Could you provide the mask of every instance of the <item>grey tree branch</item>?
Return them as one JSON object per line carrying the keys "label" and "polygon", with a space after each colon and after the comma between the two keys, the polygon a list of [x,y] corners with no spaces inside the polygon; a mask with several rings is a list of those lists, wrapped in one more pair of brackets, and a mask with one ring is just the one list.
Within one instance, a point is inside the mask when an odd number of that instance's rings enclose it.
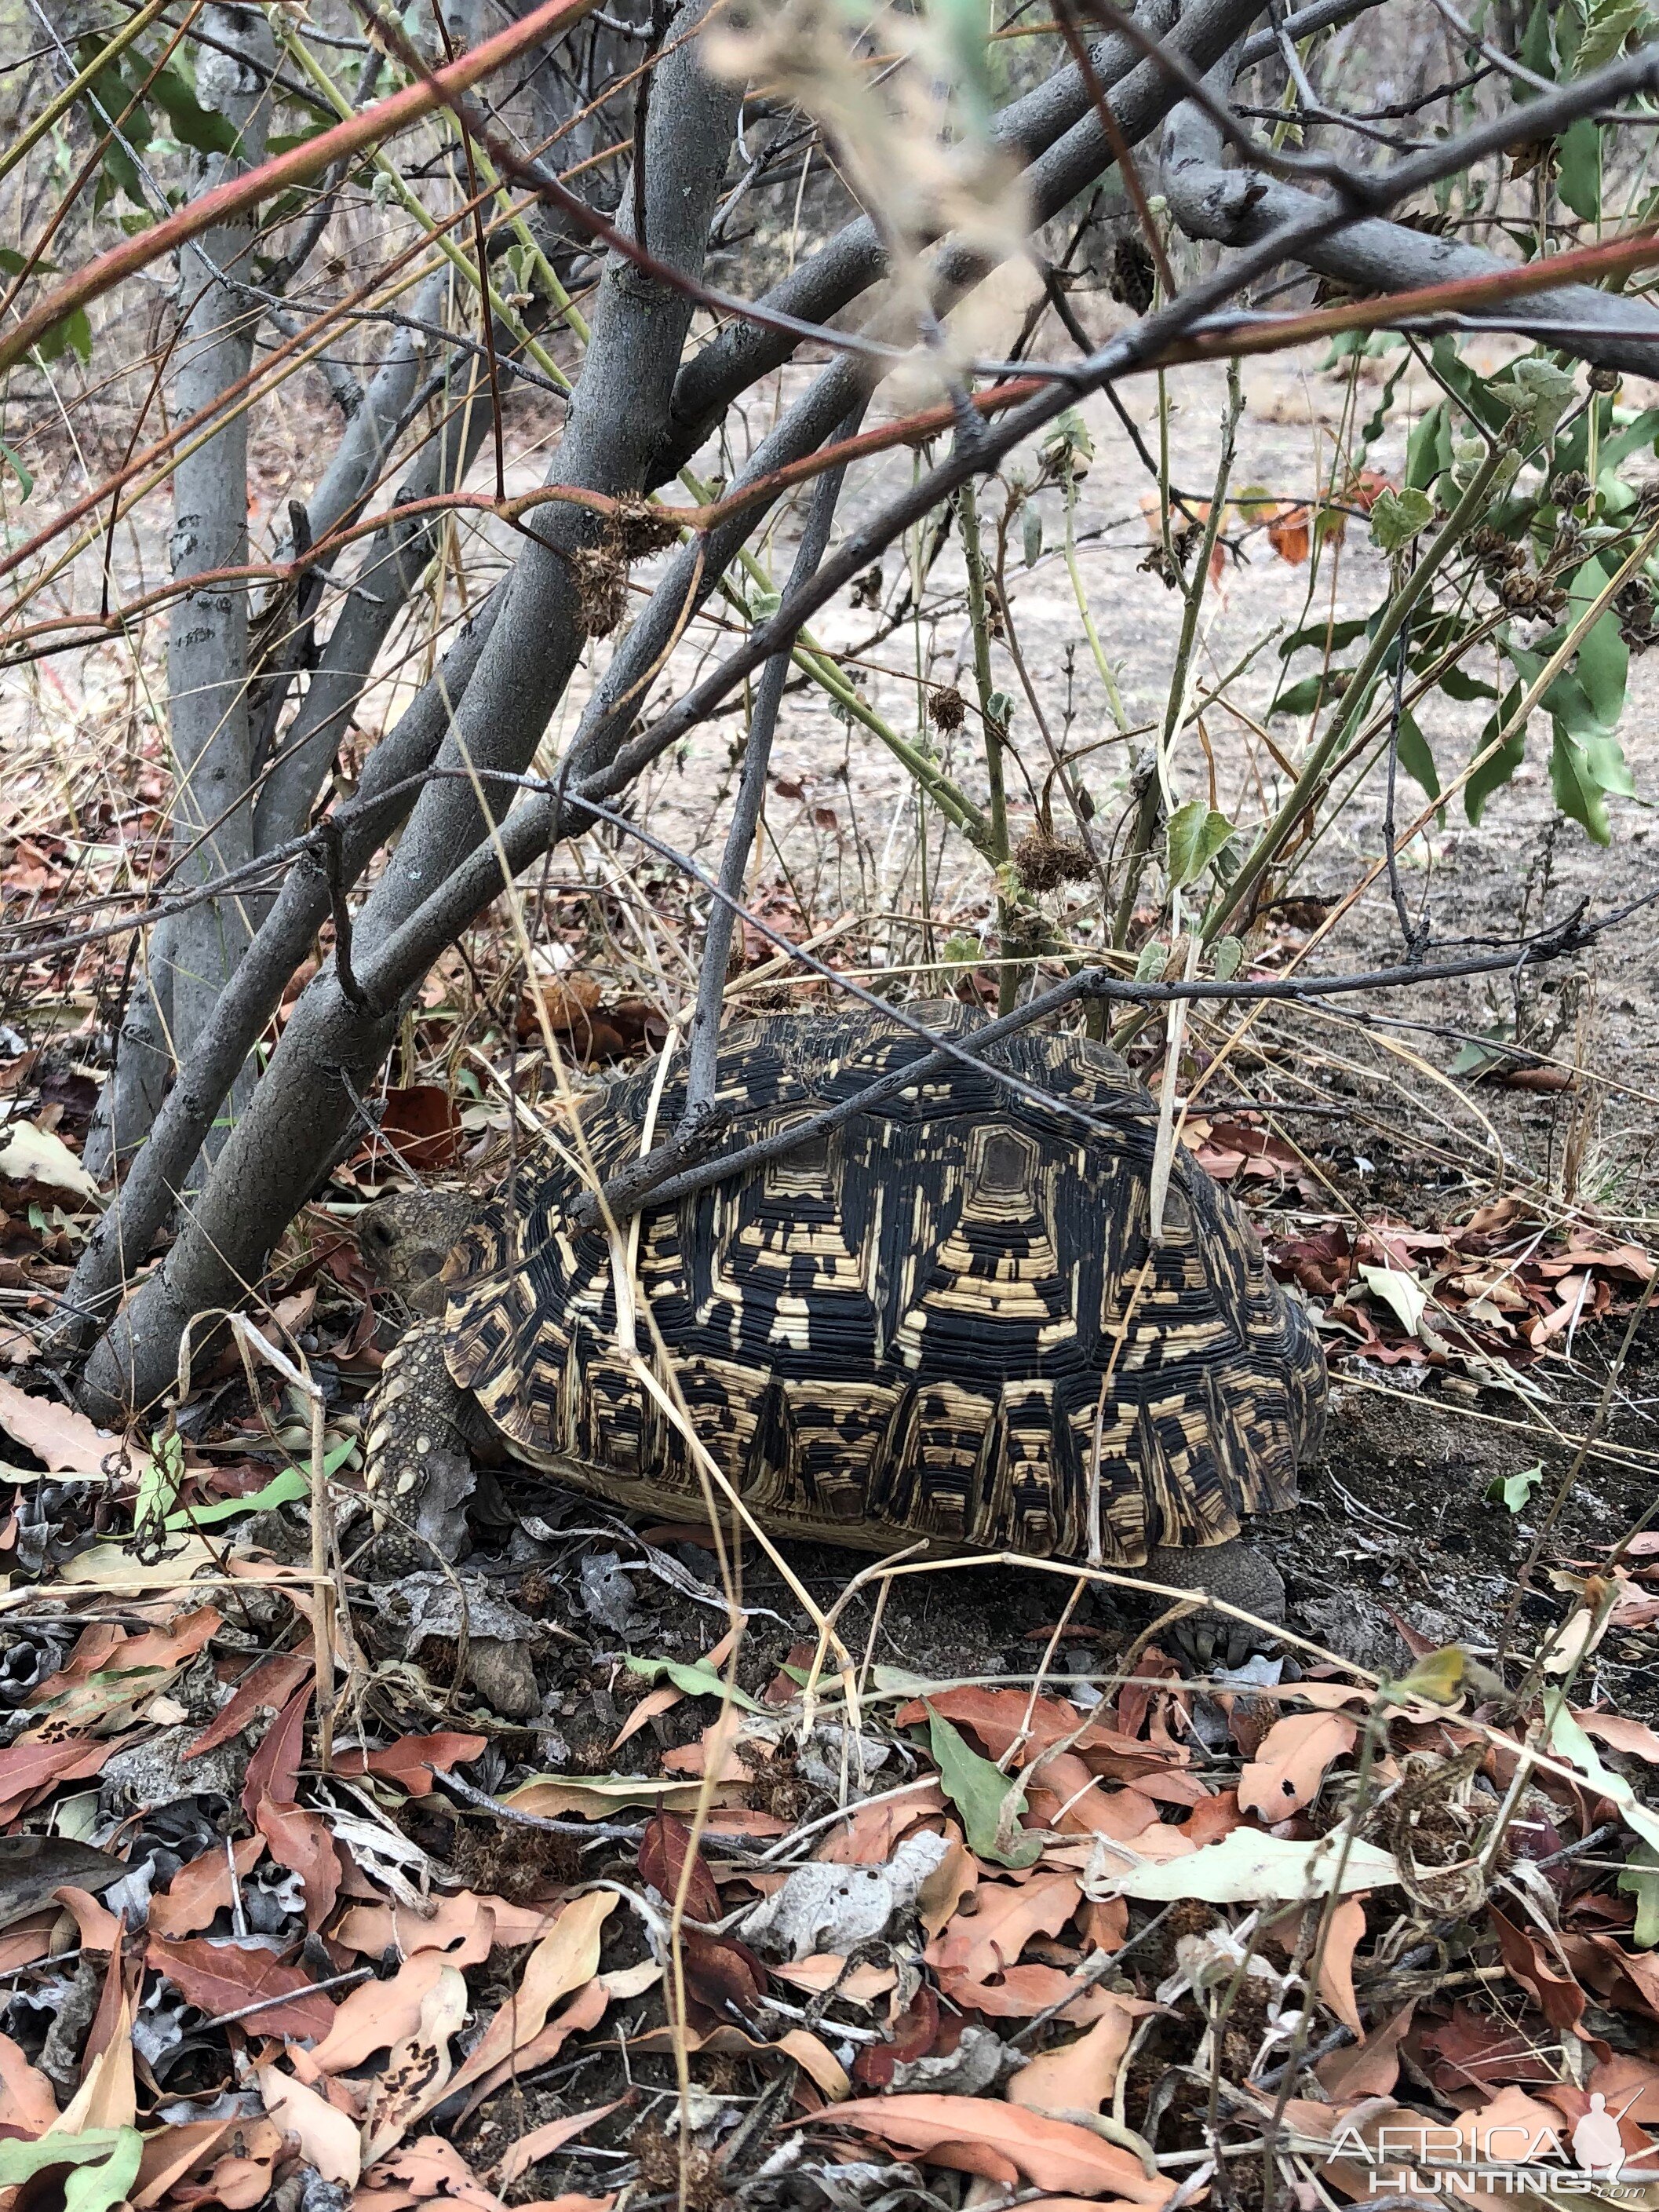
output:
{"label": "grey tree branch", "polygon": [[[790,663],[790,655],[782,653],[766,663],[756,689],[742,770],[720,870],[720,895],[711,904],[690,1038],[685,1120],[706,1117],[714,1098],[721,1013],[735,921],[740,908],[740,896],[763,801],[772,743]],[[807,518],[786,589],[794,592],[814,573],[826,550],[845,474],[844,465],[827,471],[815,483]],[[855,410],[836,428],[836,438],[850,437],[856,430],[860,411]]]}
{"label": "grey tree branch", "polygon": [[[424,789],[392,861],[355,921],[354,961],[366,991],[391,1014],[363,1016],[325,970],[302,995],[247,1114],[237,1122],[216,1172],[165,1261],[118,1317],[87,1364],[84,1397],[106,1413],[150,1402],[168,1387],[180,1332],[190,1316],[235,1298],[325,1169],[351,1113],[351,1090],[365,1091],[395,1033],[397,993],[384,996],[373,977],[380,946],[490,831],[474,781],[481,771],[523,770],[576,661],[584,638],[569,557],[592,542],[593,525],[585,511],[563,506],[542,520],[536,540],[501,588],[501,606],[439,754],[443,774]],[[651,279],[623,255],[606,263],[586,360],[554,465],[554,480],[619,494],[643,485],[683,350],[693,304],[683,289]],[[673,23],[647,131],[647,195],[653,253],[683,276],[698,274],[735,127],[738,93],[702,72],[693,42],[677,36],[699,20],[704,0],[690,0]]]}
{"label": "grey tree branch", "polygon": [[[169,732],[175,776],[173,836],[186,877],[204,883],[239,868],[252,854],[251,769],[247,599],[242,592],[212,588],[191,592],[174,606],[168,630]],[[229,899],[202,904],[159,933],[151,948],[149,1009],[137,1008],[111,1083],[107,1116],[111,1155],[118,1156],[146,1135],[170,1061],[187,1056],[250,935],[247,916]],[[195,416],[247,372],[256,318],[240,289],[253,246],[254,228],[251,219],[212,228],[179,256],[182,327],[178,339],[173,404],[177,418]],[[246,471],[247,415],[240,410],[211,437],[182,456],[173,476],[173,572],[176,577],[234,566],[247,559]],[[270,105],[265,89],[275,54],[268,28],[252,11],[213,4],[203,19],[223,49],[203,55],[200,99],[238,128],[240,166],[262,161]],[[218,184],[230,157],[214,155],[198,164],[198,192]],[[233,1111],[244,1103],[252,1085],[239,1078]],[[210,1129],[204,1146],[210,1155],[221,1141]],[[158,1030],[167,1042],[158,1054],[151,1041]]]}
{"label": "grey tree branch", "polygon": [[[1173,214],[1188,236],[1241,249],[1315,218],[1323,204],[1317,196],[1252,168],[1224,167],[1221,132],[1212,119],[1189,100],[1177,107],[1165,129],[1163,150],[1164,187]],[[1567,285],[1469,311],[1466,321],[1528,335],[1599,365],[1647,376],[1659,375],[1659,310],[1644,301],[1585,285]],[[1364,295],[1394,293],[1499,273],[1507,265],[1488,252],[1379,219],[1357,221],[1297,249],[1295,258],[1306,266]],[[1208,82],[1212,92],[1222,92],[1231,76],[1218,66]]]}

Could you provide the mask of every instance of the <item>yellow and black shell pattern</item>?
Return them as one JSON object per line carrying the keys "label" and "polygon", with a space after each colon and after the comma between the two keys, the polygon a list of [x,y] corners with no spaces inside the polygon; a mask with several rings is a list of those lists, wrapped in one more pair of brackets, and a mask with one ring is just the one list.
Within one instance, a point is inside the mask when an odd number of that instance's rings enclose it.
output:
{"label": "yellow and black shell pattern", "polygon": [[[541,1156],[481,1212],[448,1261],[447,1362],[520,1457],[626,1504],[702,1504],[706,1490],[688,1429],[763,1526],[882,1550],[916,1540],[1135,1567],[1154,1546],[1212,1546],[1237,1534],[1241,1516],[1294,1504],[1297,1469],[1317,1448],[1327,1395],[1324,1360],[1307,1314],[1273,1280],[1251,1223],[1178,1146],[1158,1245],[1148,1236],[1154,1103],[1115,1054],[1073,1036],[1030,1031],[994,1047],[988,1058],[1055,1103],[1039,1103],[968,1064],[898,1092],[811,1145],[641,1216],[636,1274],[667,1368],[641,1312],[635,1359],[618,1346],[611,1243],[566,1220],[583,1183],[571,1161]],[[772,1017],[732,1029],[720,1054],[716,1103],[733,1117],[721,1149],[735,1151],[924,1055],[923,1043],[896,1021],[863,1011],[846,1017]],[[638,1157],[653,1069],[602,1090],[582,1109],[582,1142],[601,1177]],[[670,1072],[654,1122],[658,1135],[675,1127],[684,1097],[684,1058]],[[932,1025],[963,1035],[983,1019],[975,1010],[927,1007]],[[662,1395],[640,1379],[639,1358],[653,1359]]]}

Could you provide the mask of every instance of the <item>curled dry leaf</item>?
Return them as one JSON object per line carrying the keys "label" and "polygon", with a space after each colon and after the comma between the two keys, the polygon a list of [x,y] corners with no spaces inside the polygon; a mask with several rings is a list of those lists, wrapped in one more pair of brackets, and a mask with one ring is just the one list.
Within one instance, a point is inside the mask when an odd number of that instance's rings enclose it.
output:
{"label": "curled dry leaf", "polygon": [[416,2031],[424,2002],[453,1962],[433,1951],[406,1960],[388,1981],[366,1981],[347,1993],[337,2006],[327,2036],[308,2053],[308,2066],[319,2073],[339,2073],[362,2065],[376,2051],[404,2042]]}
{"label": "curled dry leaf", "polygon": [[335,1771],[343,1775],[368,1774],[395,1781],[414,1796],[425,1796],[434,1788],[433,1768],[450,1770],[476,1759],[486,1747],[487,1738],[467,1733],[446,1731],[433,1734],[404,1735],[388,1746],[371,1751],[352,1750],[336,1754]]}

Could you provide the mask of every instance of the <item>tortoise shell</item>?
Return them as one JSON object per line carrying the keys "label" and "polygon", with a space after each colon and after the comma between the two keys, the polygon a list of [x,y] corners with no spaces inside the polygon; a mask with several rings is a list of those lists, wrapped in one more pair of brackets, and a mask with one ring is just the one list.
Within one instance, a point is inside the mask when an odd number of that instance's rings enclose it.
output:
{"label": "tortoise shell", "polygon": [[[567,1209],[586,1186],[577,1154],[603,1179],[639,1155],[655,1069],[613,1085],[582,1106],[579,1137],[536,1162],[481,1211],[446,1265],[447,1364],[524,1460],[617,1501],[660,1510],[704,1503],[706,1474],[687,1431],[767,1526],[881,1550],[916,1540],[1139,1566],[1154,1546],[1212,1546],[1237,1535],[1241,1516],[1292,1505],[1298,1464],[1317,1449],[1327,1390],[1323,1358],[1305,1312],[1273,1280],[1252,1224],[1178,1147],[1158,1245],[1147,1233],[1156,1107],[1115,1054],[1087,1040],[1033,1031],[998,1044],[986,1057],[1053,1103],[1038,1103],[968,1064],[901,1091],[811,1145],[639,1217],[636,1341],[666,1387],[652,1391],[618,1341],[616,1277],[606,1234],[570,1229]],[[849,1095],[927,1049],[896,1022],[864,1014],[763,1018],[729,1030],[719,1058],[716,1103],[732,1113],[731,1151]],[[676,1126],[684,1100],[684,1056],[672,1067],[653,1120],[657,1137]],[[957,1005],[935,1026],[961,1035],[984,1018]]]}

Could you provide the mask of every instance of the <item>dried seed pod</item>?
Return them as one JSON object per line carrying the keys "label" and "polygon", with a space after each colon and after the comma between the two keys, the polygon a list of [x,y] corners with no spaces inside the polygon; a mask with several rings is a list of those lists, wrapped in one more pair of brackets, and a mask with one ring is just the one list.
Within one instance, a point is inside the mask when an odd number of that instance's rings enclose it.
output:
{"label": "dried seed pod", "polygon": [[1053,890],[1064,881],[1085,879],[1092,872],[1092,861],[1085,846],[1074,841],[1060,840],[1039,825],[1030,830],[1015,847],[1011,856],[1016,876],[1027,890],[1038,893]]}
{"label": "dried seed pod", "polygon": [[623,621],[626,605],[627,569],[613,542],[597,546],[579,548],[565,556],[577,595],[577,627],[586,637],[604,637],[614,632]]}
{"label": "dried seed pod", "polygon": [[949,733],[961,727],[965,719],[966,705],[961,691],[953,685],[936,690],[929,697],[927,711],[933,726],[941,732]]}
{"label": "dried seed pod", "polygon": [[1589,389],[1595,392],[1611,392],[1617,390],[1621,381],[1621,372],[1610,367],[1595,367],[1589,370],[1587,380]]}
{"label": "dried seed pod", "polygon": [[612,539],[623,562],[630,563],[666,549],[678,540],[680,526],[672,519],[669,510],[641,496],[628,494],[618,500],[607,536]]}
{"label": "dried seed pod", "polygon": [[1580,469],[1563,472],[1553,479],[1548,488],[1548,495],[1554,503],[1565,507],[1574,507],[1584,499],[1590,488],[1590,482],[1587,473]]}
{"label": "dried seed pod", "polygon": [[1141,238],[1127,235],[1120,238],[1114,246],[1108,287],[1111,298],[1140,315],[1150,310],[1155,294],[1156,270],[1151,252]]}

